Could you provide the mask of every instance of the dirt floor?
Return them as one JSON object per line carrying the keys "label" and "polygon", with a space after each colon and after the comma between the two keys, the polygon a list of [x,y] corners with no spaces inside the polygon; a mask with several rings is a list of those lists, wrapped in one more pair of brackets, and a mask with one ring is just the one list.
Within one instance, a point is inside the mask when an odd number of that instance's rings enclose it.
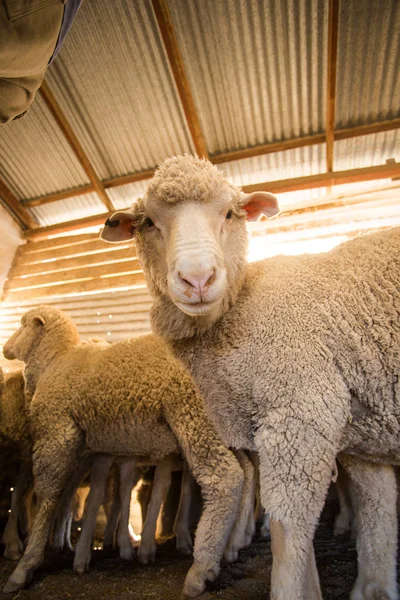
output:
{"label": "dirt floor", "polygon": [[[94,551],[90,572],[80,577],[72,571],[72,553],[62,555],[48,552],[44,564],[35,574],[29,589],[10,595],[0,593],[0,597],[11,600],[69,600],[180,600],[185,575],[191,564],[191,559],[182,556],[176,551],[174,541],[170,539],[160,545],[155,566],[144,567],[120,561],[115,552]],[[241,552],[239,561],[233,565],[225,565],[217,582],[202,596],[202,600],[266,600],[269,596],[269,584],[272,560],[269,542],[256,537],[251,547]],[[355,542],[348,539],[333,538],[332,531],[333,509],[324,511],[315,541],[315,547],[324,600],[347,600],[356,577],[356,557]],[[0,558],[0,590],[13,570],[13,564]]]}

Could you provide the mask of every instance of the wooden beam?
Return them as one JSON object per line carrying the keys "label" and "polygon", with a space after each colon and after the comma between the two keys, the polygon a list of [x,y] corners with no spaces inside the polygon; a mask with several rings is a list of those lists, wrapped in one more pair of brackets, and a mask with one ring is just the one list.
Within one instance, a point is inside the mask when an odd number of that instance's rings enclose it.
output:
{"label": "wooden beam", "polygon": [[24,238],[31,240],[45,239],[51,235],[58,235],[62,233],[99,225],[100,226],[104,224],[110,213],[103,213],[101,214],[82,218],[48,226],[43,227],[39,227],[36,229],[30,229],[24,232]]}
{"label": "wooden beam", "polygon": [[199,119],[190,87],[186,74],[182,57],[174,30],[171,16],[168,7],[167,0],[152,0],[153,9],[155,14],[161,35],[167,54],[172,72],[181,101],[196,152],[201,157],[208,157],[208,153],[204,137],[201,128]]}
{"label": "wooden beam", "polygon": [[84,278],[80,281],[70,282],[28,289],[14,290],[5,291],[3,302],[20,302],[29,300],[33,297],[38,298],[38,304],[46,302],[40,301],[39,303],[39,298],[46,299],[50,297],[74,295],[102,290],[105,292],[112,289],[125,288],[135,285],[144,287],[146,283],[143,273],[141,272],[105,277],[100,277],[92,279],[88,278]]}
{"label": "wooden beam", "polygon": [[45,102],[67,140],[92,184],[93,188],[97,193],[102,201],[110,212],[115,210],[111,201],[108,196],[89,159],[61,108],[52,92],[45,81],[43,81],[40,91]]}
{"label": "wooden beam", "polygon": [[339,0],[329,0],[328,42],[327,86],[327,102],[326,125],[326,169],[329,174],[333,169],[334,141],[335,115],[336,87],[337,57],[338,40],[339,18]]}
{"label": "wooden beam", "polygon": [[224,163],[230,161],[238,160],[286,150],[324,143],[326,137],[324,133],[314,135],[275,142],[228,152],[214,155],[210,158],[214,164]]}
{"label": "wooden beam", "polygon": [[27,199],[22,201],[23,205],[26,207],[33,207],[70,198],[89,193],[96,191],[92,184],[87,184],[89,185],[80,186],[64,190],[39,197]]}
{"label": "wooden beam", "polygon": [[27,229],[34,230],[38,227],[38,224],[28,211],[26,210],[18,199],[8,187],[4,181],[0,177],[0,195],[7,210],[20,227]]}
{"label": "wooden beam", "polygon": [[337,129],[334,134],[335,140],[340,140],[367,135],[375,134],[392,130],[399,129],[400,127],[400,118],[389,120],[374,123],[356,126],[349,128]]}
{"label": "wooden beam", "polygon": [[110,188],[117,187],[131,183],[133,183],[151,178],[154,174],[155,169],[149,169],[151,170],[141,171],[135,173],[118,176],[103,180],[102,182],[105,188]]}
{"label": "wooden beam", "polygon": [[255,191],[268,191],[276,193],[282,193],[306,189],[313,189],[323,187],[381,179],[398,177],[400,174],[400,163],[393,163],[385,165],[349,170],[318,174],[290,179],[273,181],[243,186],[243,191],[247,193],[251,193]]}
{"label": "wooden beam", "polygon": [[[276,193],[281,193],[305,189],[312,189],[334,185],[391,178],[395,178],[400,176],[400,163],[390,163],[385,165],[319,174],[284,180],[273,181],[243,186],[243,191],[249,193],[256,191],[270,191]],[[51,235],[56,235],[68,231],[73,231],[82,228],[105,224],[104,223],[109,214],[105,213],[104,214],[87,217],[80,219],[46,227],[42,227],[35,230],[29,230],[24,233],[24,237],[30,240],[43,239]]]}

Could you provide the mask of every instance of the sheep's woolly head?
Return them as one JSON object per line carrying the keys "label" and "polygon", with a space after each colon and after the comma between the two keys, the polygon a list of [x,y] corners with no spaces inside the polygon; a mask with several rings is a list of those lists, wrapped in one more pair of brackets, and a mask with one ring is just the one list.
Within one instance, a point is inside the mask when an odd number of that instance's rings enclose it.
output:
{"label": "sheep's woolly head", "polygon": [[[210,203],[216,196],[222,192],[224,187],[229,186],[222,172],[215,167],[212,163],[207,160],[189,155],[183,155],[167,159],[159,166],[147,189],[146,197],[152,197],[159,202],[164,202],[173,204],[190,200],[191,201]],[[239,198],[239,189],[236,188],[237,198]]]}
{"label": "sheep's woolly head", "polygon": [[[186,336],[188,331],[196,332],[207,329],[235,300],[243,282],[247,258],[247,237],[246,220],[257,220],[261,214],[270,217],[278,213],[278,205],[275,197],[265,192],[244,193],[226,180],[222,172],[210,161],[187,155],[169,158],[160,165],[149,185],[144,197],[126,211],[118,211],[107,221],[101,235],[104,240],[113,242],[136,238],[138,254],[152,295],[166,306],[168,302],[190,317],[192,321],[189,327],[182,327],[179,335]],[[167,316],[168,323],[182,321],[176,313]],[[155,313],[153,309],[153,325],[159,330],[164,330],[163,324],[157,327]]]}
{"label": "sheep's woolly head", "polygon": [[21,319],[21,326],[11,337],[4,346],[3,351],[5,358],[10,360],[17,359],[26,362],[32,353],[45,346],[49,349],[52,354],[63,350],[65,347],[79,343],[79,335],[77,330],[71,319],[60,310],[47,306],[41,306],[31,310],[24,314]]}

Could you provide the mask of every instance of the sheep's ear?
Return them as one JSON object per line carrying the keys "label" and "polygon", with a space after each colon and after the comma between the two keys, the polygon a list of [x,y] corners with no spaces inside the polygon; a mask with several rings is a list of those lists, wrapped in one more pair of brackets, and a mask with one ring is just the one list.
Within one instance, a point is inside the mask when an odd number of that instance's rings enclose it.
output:
{"label": "sheep's ear", "polygon": [[240,202],[241,206],[247,213],[247,221],[257,221],[261,215],[271,218],[279,213],[279,208],[277,198],[271,193],[259,191],[261,192],[255,192],[248,194],[241,192],[240,197]]}
{"label": "sheep's ear", "polygon": [[135,212],[133,208],[122,211],[118,211],[106,220],[105,224],[100,234],[100,238],[105,241],[111,243],[116,243],[128,240],[133,239],[135,232]]}
{"label": "sheep's ear", "polygon": [[33,318],[33,322],[37,325],[45,326],[45,320],[42,316],[38,316]]}

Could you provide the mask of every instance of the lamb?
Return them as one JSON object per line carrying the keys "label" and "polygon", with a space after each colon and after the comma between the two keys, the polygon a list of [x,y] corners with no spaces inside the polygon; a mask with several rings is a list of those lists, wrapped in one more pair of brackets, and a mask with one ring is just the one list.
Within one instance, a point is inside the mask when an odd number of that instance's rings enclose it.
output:
{"label": "lamb", "polygon": [[400,461],[400,320],[400,229],[393,228],[354,239],[324,255],[282,256],[248,264],[246,221],[275,216],[279,211],[276,197],[264,192],[245,194],[225,179],[224,174],[208,161],[186,155],[167,159],[157,170],[143,198],[127,210],[116,212],[107,220],[101,238],[113,242],[135,238],[138,255],[154,300],[151,317],[153,331],[162,336],[191,372],[206,403],[208,413],[226,445],[258,451],[260,458],[261,500],[270,518],[273,559],[271,594],[272,600],[318,600],[321,595],[312,541],[337,456],[347,472],[358,499],[357,511],[359,572],[351,600],[397,599],[396,558],[397,539],[395,479],[392,466]]}
{"label": "lamb", "polygon": [[22,556],[23,544],[20,538],[18,528],[19,523],[22,532],[27,535],[29,527],[29,519],[26,505],[28,493],[32,483],[31,452],[31,440],[29,430],[28,414],[25,403],[24,388],[24,381],[21,371],[5,377],[0,367],[0,447],[3,451],[7,449],[12,451],[14,455],[18,456],[20,462],[17,473],[11,500],[11,511],[3,535],[2,540],[5,545],[4,557],[13,560],[17,560]]}
{"label": "lamb", "polygon": [[7,592],[15,592],[23,587],[42,560],[53,517],[64,486],[87,454],[100,453],[116,456],[146,456],[155,463],[181,449],[194,476],[202,488],[204,508],[197,530],[194,548],[194,562],[186,577],[183,593],[194,598],[204,590],[206,581],[214,579],[218,574],[220,562],[236,513],[244,478],[241,468],[230,450],[223,445],[205,416],[202,400],[189,374],[172,355],[162,340],[152,335],[120,342],[107,347],[101,344],[81,345],[76,327],[66,315],[52,307],[38,307],[23,315],[20,329],[4,344],[3,353],[9,359],[17,358],[25,362],[26,393],[33,398],[30,403],[30,417],[33,439],[33,469],[39,508],[25,553],[3,589]]}

